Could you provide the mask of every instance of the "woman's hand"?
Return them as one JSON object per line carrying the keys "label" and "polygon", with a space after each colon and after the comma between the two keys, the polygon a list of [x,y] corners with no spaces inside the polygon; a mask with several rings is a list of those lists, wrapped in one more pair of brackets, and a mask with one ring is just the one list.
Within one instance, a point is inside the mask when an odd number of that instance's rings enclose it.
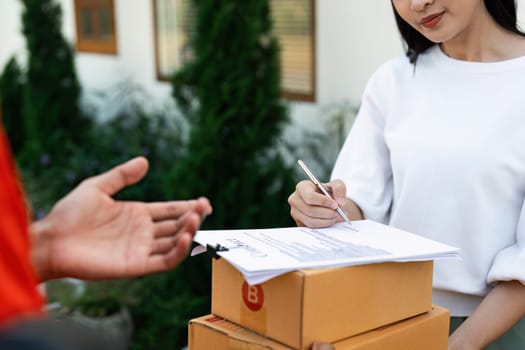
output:
{"label": "woman's hand", "polygon": [[298,183],[294,192],[289,196],[288,201],[291,207],[291,216],[296,222],[298,226],[319,227],[327,227],[344,220],[335,209],[339,206],[348,215],[350,219],[362,219],[362,215],[360,210],[355,203],[346,197],[346,187],[342,180],[334,180],[323,185],[330,191],[333,199],[321,193],[313,182],[305,180]]}

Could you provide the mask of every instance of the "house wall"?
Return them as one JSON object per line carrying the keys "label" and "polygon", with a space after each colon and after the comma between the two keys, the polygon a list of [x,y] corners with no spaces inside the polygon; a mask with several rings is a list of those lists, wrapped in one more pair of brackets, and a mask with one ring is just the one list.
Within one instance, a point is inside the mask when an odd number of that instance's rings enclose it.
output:
{"label": "house wall", "polygon": [[[317,101],[313,103],[291,103],[290,108],[294,124],[317,130],[324,127],[328,114],[333,114],[333,107],[344,101],[353,106],[357,106],[368,77],[383,61],[402,53],[402,46],[394,23],[390,2],[383,0],[317,0],[317,38]],[[156,80],[153,34],[152,0],[115,0],[118,52],[117,56],[82,53],[77,54],[76,60],[78,75],[82,85],[89,96],[98,90],[109,94],[119,82],[129,80],[139,84],[160,104],[170,100],[170,85]],[[20,22],[21,6],[19,0],[0,0],[0,68],[15,53],[24,58],[24,45]],[[65,36],[73,42],[75,37],[73,6],[73,0],[59,0],[63,9],[63,28]],[[519,18],[525,18],[525,0],[519,0]]]}
{"label": "house wall", "polygon": [[381,63],[392,57],[402,53],[401,42],[394,21],[389,1],[325,0],[317,0],[317,100],[316,104],[298,103],[292,105],[293,117],[297,122],[317,129],[325,122],[326,110],[331,110],[333,105],[339,104],[343,101],[354,106],[358,106],[365,84],[369,77]]}
{"label": "house wall", "polygon": [[10,57],[15,53],[21,54],[25,43],[22,41],[20,17],[21,11],[21,6],[19,1],[15,0],[0,0],[0,70],[2,69]]}
{"label": "house wall", "polygon": [[[318,127],[325,106],[345,100],[357,104],[367,78],[379,64],[388,58],[401,52],[400,42],[394,26],[390,6],[386,1],[317,0],[317,103],[291,103],[292,117],[296,122],[307,126]],[[140,84],[157,101],[162,102],[170,98],[170,84],[156,80],[153,32],[152,0],[133,0],[132,7],[129,0],[116,0],[116,26],[118,45],[118,52],[117,56],[83,53],[78,53],[76,59],[78,75],[82,85],[87,93],[98,91],[109,92],[121,81],[130,80]],[[24,45],[20,22],[21,6],[19,0],[0,0],[0,63],[2,67],[14,52],[24,58]],[[63,29],[66,37],[73,42],[75,38],[73,0],[59,0],[63,10]]]}

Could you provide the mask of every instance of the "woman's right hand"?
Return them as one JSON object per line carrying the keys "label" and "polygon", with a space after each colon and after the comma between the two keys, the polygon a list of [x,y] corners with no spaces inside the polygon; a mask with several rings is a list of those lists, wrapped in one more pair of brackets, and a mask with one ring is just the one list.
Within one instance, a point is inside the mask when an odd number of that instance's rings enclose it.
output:
{"label": "woman's right hand", "polygon": [[288,201],[291,207],[291,215],[298,226],[319,227],[327,227],[344,220],[335,210],[339,205],[344,212],[352,218],[348,209],[353,206],[357,208],[353,202],[346,197],[346,187],[342,180],[334,180],[323,185],[330,191],[335,200],[321,193],[315,184],[307,179],[298,183],[294,192],[289,196]]}

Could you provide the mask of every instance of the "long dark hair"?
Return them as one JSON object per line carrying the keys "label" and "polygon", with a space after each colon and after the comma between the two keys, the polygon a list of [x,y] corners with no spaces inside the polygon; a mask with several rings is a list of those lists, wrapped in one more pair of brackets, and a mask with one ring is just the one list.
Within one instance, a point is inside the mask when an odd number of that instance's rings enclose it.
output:
{"label": "long dark hair", "polygon": [[[398,29],[402,37],[406,44],[406,53],[409,58],[411,63],[415,63],[419,55],[420,54],[435,44],[411,26],[400,17],[392,2],[392,5]],[[522,36],[525,36],[525,33],[519,30],[517,23],[517,13],[515,0],[484,0],[484,3],[488,11],[492,17],[499,25],[505,29]]]}

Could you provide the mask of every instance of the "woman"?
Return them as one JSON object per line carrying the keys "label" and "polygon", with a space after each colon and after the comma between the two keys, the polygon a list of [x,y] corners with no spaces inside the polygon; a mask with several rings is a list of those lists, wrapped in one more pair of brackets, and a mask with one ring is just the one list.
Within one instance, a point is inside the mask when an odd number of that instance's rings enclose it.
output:
{"label": "woman", "polygon": [[462,261],[436,261],[434,277],[434,303],[448,307],[452,316],[449,349],[525,349],[525,321],[519,321],[525,314],[525,176],[525,92],[525,36],[516,28],[516,5],[513,0],[392,0],[399,31],[407,45],[407,56],[392,60],[381,66],[368,82],[357,119],[337,159],[329,185],[336,201],[318,193],[310,181],[301,181],[290,197],[291,213],[297,224],[314,227],[327,226],[342,220],[335,210],[339,204],[352,219],[366,218],[386,223],[461,248]]}

